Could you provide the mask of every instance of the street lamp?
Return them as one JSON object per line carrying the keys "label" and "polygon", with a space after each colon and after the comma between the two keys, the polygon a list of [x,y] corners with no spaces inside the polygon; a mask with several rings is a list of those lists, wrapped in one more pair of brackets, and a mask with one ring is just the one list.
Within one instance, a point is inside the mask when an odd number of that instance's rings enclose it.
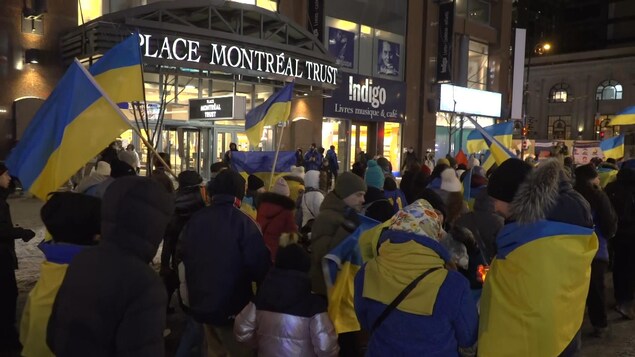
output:
{"label": "street lamp", "polygon": [[521,159],[525,160],[524,159],[525,143],[528,135],[527,120],[527,105],[529,94],[530,78],[531,60],[535,54],[539,56],[551,51],[552,47],[551,43],[547,42],[539,42],[534,46],[533,51],[529,52],[527,63],[527,73],[524,91],[523,106],[522,123],[521,152]]}

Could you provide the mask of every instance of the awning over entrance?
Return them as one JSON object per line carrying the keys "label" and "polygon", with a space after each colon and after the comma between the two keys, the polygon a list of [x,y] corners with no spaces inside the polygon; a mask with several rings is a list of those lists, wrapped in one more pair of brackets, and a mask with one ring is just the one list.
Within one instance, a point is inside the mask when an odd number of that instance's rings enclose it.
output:
{"label": "awning over entrance", "polygon": [[85,62],[92,62],[132,32],[138,31],[140,35],[140,44],[146,71],[153,72],[165,67],[197,69],[209,76],[219,75],[225,77],[229,74],[243,81],[258,83],[295,80],[297,89],[312,88],[332,89],[339,85],[340,75],[334,59],[319,41],[308,31],[284,16],[253,6],[228,1],[223,6],[213,6],[203,1],[175,2],[155,3],[105,15],[98,19],[80,26],[62,38],[61,45],[63,61],[68,65],[75,57]]}

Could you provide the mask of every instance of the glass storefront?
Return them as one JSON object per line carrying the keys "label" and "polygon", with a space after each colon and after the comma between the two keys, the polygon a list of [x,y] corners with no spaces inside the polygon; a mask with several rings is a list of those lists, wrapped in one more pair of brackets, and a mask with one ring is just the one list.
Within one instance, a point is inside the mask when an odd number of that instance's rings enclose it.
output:
{"label": "glass storefront", "polygon": [[386,122],[384,125],[384,137],[383,156],[391,162],[393,168],[393,172],[398,171],[401,166],[401,126],[399,123]]}
{"label": "glass storefront", "polygon": [[[458,115],[454,115],[450,113],[438,112],[437,117],[435,143],[435,155],[437,159],[443,157],[447,154],[456,155],[461,147],[466,154],[467,152],[467,137],[475,128],[469,120],[464,119],[461,126],[461,119]],[[495,124],[495,119],[486,117],[476,117],[477,123],[483,127],[489,126]]]}

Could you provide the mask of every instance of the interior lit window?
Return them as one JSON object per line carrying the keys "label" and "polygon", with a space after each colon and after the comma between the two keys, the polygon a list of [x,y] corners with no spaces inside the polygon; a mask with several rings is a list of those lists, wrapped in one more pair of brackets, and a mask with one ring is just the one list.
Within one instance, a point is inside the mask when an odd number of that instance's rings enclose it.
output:
{"label": "interior lit window", "polygon": [[467,82],[468,88],[472,88],[482,90],[487,90],[488,56],[488,44],[470,40],[469,45],[468,74]]}
{"label": "interior lit window", "polygon": [[554,85],[550,91],[550,102],[555,103],[565,103],[568,101],[569,93],[569,87],[568,85],[563,83],[558,83],[560,84]]}
{"label": "interior lit window", "polygon": [[78,0],[78,25],[81,25],[102,16],[102,9],[103,7],[102,0]]}

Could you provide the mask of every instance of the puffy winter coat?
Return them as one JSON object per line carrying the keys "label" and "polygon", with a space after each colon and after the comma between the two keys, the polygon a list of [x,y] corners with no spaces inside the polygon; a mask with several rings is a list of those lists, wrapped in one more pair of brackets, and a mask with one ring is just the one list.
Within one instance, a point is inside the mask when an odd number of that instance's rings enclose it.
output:
{"label": "puffy winter coat", "polygon": [[312,170],[305,174],[305,189],[300,206],[302,213],[302,220],[300,228],[305,226],[310,219],[314,219],[319,215],[321,205],[324,200],[324,194],[319,189],[319,185],[320,171]]}
{"label": "puffy winter coat", "polygon": [[56,298],[48,325],[47,342],[54,354],[61,357],[74,356],[164,356],[163,332],[166,324],[166,309],[167,299],[164,285],[158,275],[148,264],[156,253],[173,210],[173,198],[157,183],[145,177],[124,177],[115,180],[108,190],[102,202],[101,244],[95,247],[83,250],[72,259]]}
{"label": "puffy winter coat", "polygon": [[220,194],[214,196],[211,205],[198,211],[190,218],[181,235],[181,246],[191,314],[199,322],[219,326],[232,324],[234,318],[248,303],[253,296],[252,282],[261,283],[271,266],[270,253],[264,243],[258,224],[239,209],[236,198],[230,195]]}
{"label": "puffy winter coat", "polygon": [[617,228],[617,216],[606,193],[598,187],[595,187],[590,184],[581,184],[576,184],[575,189],[587,200],[590,205],[593,216],[595,227],[595,231],[599,241],[599,247],[595,259],[609,262],[608,241],[615,235]]}
{"label": "puffy winter coat", "polygon": [[271,260],[275,262],[275,257],[277,252],[280,235],[283,233],[297,232],[297,228],[294,217],[295,203],[288,197],[274,193],[268,192],[261,195],[259,201],[259,205],[257,208],[257,221],[261,228],[265,244],[271,253]]}
{"label": "puffy winter coat", "polygon": [[496,248],[495,243],[497,234],[504,225],[504,219],[499,215],[494,212],[494,204],[492,200],[488,195],[486,189],[482,189],[476,196],[474,204],[474,211],[470,212],[459,217],[455,224],[457,226],[466,228],[470,230],[479,244],[479,248],[483,253],[488,261],[492,260],[496,252]]}
{"label": "puffy winter coat", "polygon": [[337,335],[327,313],[326,299],[311,293],[310,281],[307,274],[299,271],[285,270],[275,268],[269,274],[253,302],[249,303],[236,318],[234,331],[238,341],[247,343],[258,349],[258,356],[337,356],[339,351],[337,340]]}

